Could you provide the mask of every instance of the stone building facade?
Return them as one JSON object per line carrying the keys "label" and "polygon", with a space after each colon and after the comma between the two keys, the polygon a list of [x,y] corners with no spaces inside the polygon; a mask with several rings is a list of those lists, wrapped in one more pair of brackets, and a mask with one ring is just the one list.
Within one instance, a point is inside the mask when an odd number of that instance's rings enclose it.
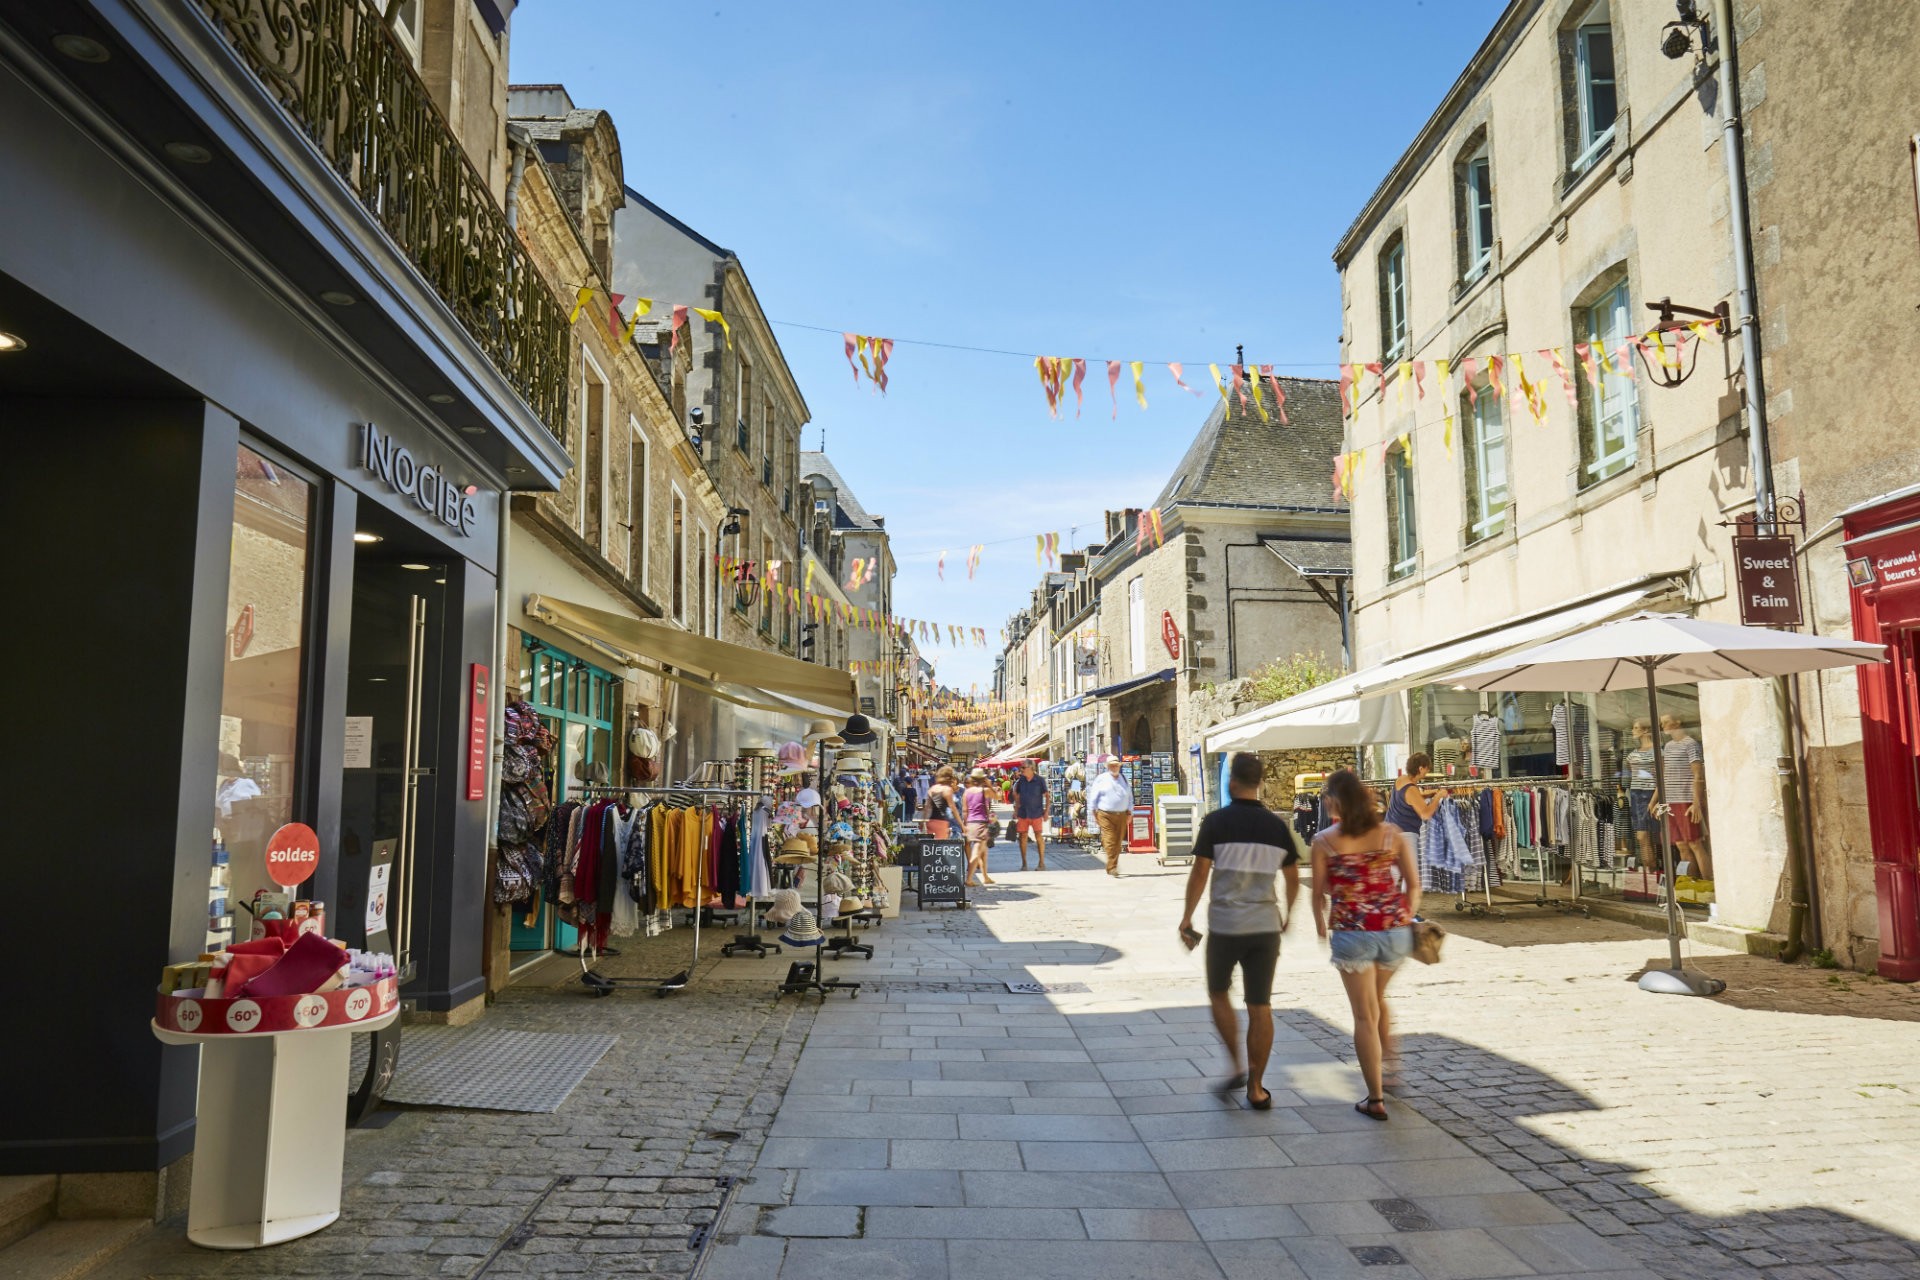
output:
{"label": "stone building facade", "polygon": [[[1843,636],[1853,631],[1846,561],[1864,552],[1846,545],[1856,523],[1876,518],[1875,501],[1919,483],[1920,386],[1901,372],[1920,363],[1920,340],[1911,324],[1892,320],[1920,298],[1920,229],[1916,217],[1915,137],[1920,131],[1913,86],[1920,77],[1920,24],[1901,0],[1862,0],[1849,6],[1844,27],[1816,8],[1773,0],[1740,0],[1734,6],[1750,215],[1757,273],[1765,386],[1776,494],[1805,497],[1806,540],[1801,569],[1808,631]],[[1869,792],[1858,675],[1843,670],[1801,680],[1820,944],[1854,967],[1875,967],[1893,912],[1913,928],[1913,900],[1894,886],[1913,877],[1912,847],[1876,846],[1870,806],[1896,804],[1912,796]],[[1855,507],[1845,530],[1834,522]]]}
{"label": "stone building facade", "polygon": [[[841,473],[825,453],[809,451],[799,454],[801,518],[806,530],[805,548],[824,564],[837,593],[854,608],[888,618],[893,615],[893,583],[896,567],[884,516],[873,515],[864,508]],[[838,624],[841,664],[856,663],[855,681],[862,712],[899,724],[899,693],[903,675],[904,642],[885,629],[862,625],[848,627]],[[862,566],[861,583],[850,586],[855,560]]]}
{"label": "stone building facade", "polygon": [[[1707,311],[1734,293],[1727,185],[1711,59],[1666,58],[1659,47],[1674,6],[1657,0],[1514,0],[1334,250],[1342,282],[1342,361],[1375,366],[1362,379],[1345,446],[1362,457],[1353,495],[1355,665],[1366,667],[1449,641],[1494,637],[1516,623],[1573,629],[1574,618],[1654,606],[1737,622],[1736,600],[1728,594],[1730,522],[1753,498],[1739,411],[1739,344],[1710,334],[1679,357],[1684,383],[1656,388],[1653,374],[1674,352],[1622,353],[1621,344],[1658,323],[1648,304],[1663,299]],[[1704,749],[1717,918],[1754,929],[1778,925],[1786,844],[1782,805],[1770,771],[1752,767],[1779,754],[1770,687],[1754,680],[1686,686],[1665,696]],[[1622,694],[1594,707],[1619,751],[1639,713]],[[1411,747],[1426,750],[1444,721],[1423,722],[1418,698]],[[1540,387],[1540,422],[1521,397],[1521,374]],[[1589,371],[1575,357],[1581,342],[1608,354]],[[1403,361],[1420,363],[1423,384],[1398,376]],[[1550,363],[1556,351],[1571,375],[1563,381]],[[1490,357],[1506,362],[1496,387]]]}

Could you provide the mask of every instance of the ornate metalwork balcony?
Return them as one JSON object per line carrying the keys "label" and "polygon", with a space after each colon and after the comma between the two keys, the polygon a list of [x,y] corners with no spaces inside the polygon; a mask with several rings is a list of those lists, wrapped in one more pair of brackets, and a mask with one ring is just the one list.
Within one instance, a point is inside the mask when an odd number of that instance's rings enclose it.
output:
{"label": "ornate metalwork balcony", "polygon": [[234,49],[321,151],[553,435],[564,442],[569,378],[569,327],[564,313],[508,224],[486,181],[471,163],[398,41],[369,0],[198,0]]}

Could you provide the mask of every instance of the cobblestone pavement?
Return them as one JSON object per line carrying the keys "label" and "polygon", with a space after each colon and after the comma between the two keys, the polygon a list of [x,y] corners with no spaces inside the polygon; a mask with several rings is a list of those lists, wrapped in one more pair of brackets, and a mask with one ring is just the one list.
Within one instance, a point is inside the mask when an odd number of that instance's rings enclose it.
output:
{"label": "cobblestone pavement", "polygon": [[[1132,856],[1116,882],[1086,853],[1053,849],[1046,874],[1022,871],[1004,844],[973,910],[913,910],[871,933],[875,958],[825,961],[829,973],[867,982],[858,999],[768,998],[791,957],[705,961],[691,989],[663,1001],[637,990],[589,1001],[555,965],[551,986],[516,986],[486,1017],[514,1029],[617,1032],[621,1041],[554,1116],[407,1110],[388,1128],[351,1135],[343,1219],[314,1239],[249,1255],[209,1254],[186,1245],[173,1222],[109,1275],[533,1275],[700,1271],[702,1280],[1019,1274],[1023,1277],[1472,1277],[1489,1276],[1871,1278],[1920,1275],[1920,1000],[1912,988],[1699,949],[1694,961],[1733,985],[1711,1001],[1646,995],[1631,980],[1665,943],[1630,927],[1512,907],[1506,920],[1441,917],[1455,932],[1442,965],[1408,968],[1393,992],[1405,1059],[1389,1125],[1358,1118],[1344,998],[1309,927],[1289,935],[1279,986],[1273,1112],[1250,1113],[1212,1091],[1222,1067],[1203,1006],[1200,964],[1173,936],[1184,873]],[[655,974],[687,945],[684,933],[648,944],[606,968]],[[689,1246],[726,1194],[713,1179],[742,1174],[707,1254]],[[1006,981],[1051,983],[1048,995],[1010,995]]]}

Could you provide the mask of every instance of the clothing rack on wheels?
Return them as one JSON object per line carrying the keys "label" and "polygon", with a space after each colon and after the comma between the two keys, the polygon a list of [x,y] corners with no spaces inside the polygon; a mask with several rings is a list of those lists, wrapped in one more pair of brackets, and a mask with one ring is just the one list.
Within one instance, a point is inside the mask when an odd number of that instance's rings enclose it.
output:
{"label": "clothing rack on wheels", "polygon": [[[693,928],[692,954],[687,967],[668,977],[609,978],[594,971],[592,965],[599,953],[585,930],[581,932],[578,951],[582,974],[581,980],[596,997],[604,996],[621,986],[652,987],[658,997],[662,997],[688,987],[700,957],[701,921],[706,912],[705,857],[697,857],[695,861],[695,887],[692,906]],[[708,786],[642,786],[604,783],[570,785],[566,792],[587,797],[653,795],[687,802],[673,807],[688,807],[709,801],[757,797],[759,793],[735,788]]]}
{"label": "clothing rack on wheels", "polygon": [[[1477,917],[1487,917],[1504,920],[1508,918],[1507,912],[1495,905],[1491,895],[1492,876],[1484,866],[1479,876],[1482,901],[1472,901],[1468,878],[1463,875],[1454,903],[1454,912]],[[1441,782],[1430,788],[1425,782],[1420,785],[1423,791],[1443,787],[1453,790],[1490,785],[1491,780],[1473,780],[1456,784],[1451,781]],[[1390,792],[1397,780],[1365,780],[1365,785],[1381,788]],[[1420,861],[1416,846],[1416,865]]]}

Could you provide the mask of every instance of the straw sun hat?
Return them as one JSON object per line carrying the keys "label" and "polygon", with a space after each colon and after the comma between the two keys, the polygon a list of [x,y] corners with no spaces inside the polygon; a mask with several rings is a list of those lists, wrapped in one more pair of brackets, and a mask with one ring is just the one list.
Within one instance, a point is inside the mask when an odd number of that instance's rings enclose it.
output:
{"label": "straw sun hat", "polygon": [[812,912],[803,907],[794,913],[779,938],[782,943],[794,946],[819,946],[824,942],[824,936]]}

